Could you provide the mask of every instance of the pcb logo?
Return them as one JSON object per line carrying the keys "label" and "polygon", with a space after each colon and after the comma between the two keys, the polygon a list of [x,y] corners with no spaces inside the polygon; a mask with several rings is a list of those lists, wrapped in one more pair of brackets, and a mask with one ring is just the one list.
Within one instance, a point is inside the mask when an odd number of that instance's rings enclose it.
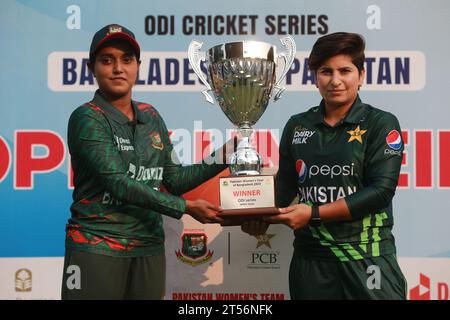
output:
{"label": "pcb logo", "polygon": [[184,233],[181,237],[182,242],[182,246],[181,250],[175,251],[177,258],[184,263],[194,266],[208,262],[212,257],[213,251],[207,249],[207,237],[205,233]]}
{"label": "pcb logo", "polygon": [[28,292],[32,291],[32,272],[29,270],[24,268],[16,271],[15,276],[15,291],[18,292]]}

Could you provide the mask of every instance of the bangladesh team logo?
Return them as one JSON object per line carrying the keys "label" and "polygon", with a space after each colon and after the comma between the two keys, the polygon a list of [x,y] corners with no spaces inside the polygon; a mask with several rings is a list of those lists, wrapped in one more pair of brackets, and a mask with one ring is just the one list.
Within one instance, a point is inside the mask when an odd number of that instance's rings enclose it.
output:
{"label": "bangladesh team logo", "polygon": [[184,263],[194,266],[208,262],[212,257],[213,251],[207,249],[207,237],[205,233],[183,233],[181,238],[182,242],[182,246],[181,250],[175,251],[177,258]]}
{"label": "bangladesh team logo", "polygon": [[401,135],[397,130],[393,130],[389,132],[386,138],[386,142],[390,148],[394,150],[399,150],[402,146],[402,142]]}
{"label": "bangladesh team logo", "polygon": [[159,150],[163,150],[164,146],[164,145],[158,132],[152,132],[150,135],[151,140],[152,142],[151,146],[154,148]]}
{"label": "bangladesh team logo", "polygon": [[122,27],[118,25],[111,25],[109,28],[109,34],[113,33],[122,32]]}
{"label": "bangladesh team logo", "polygon": [[303,160],[299,159],[296,162],[296,170],[298,174],[298,181],[299,183],[303,183],[306,179],[307,173],[307,166],[306,164]]}

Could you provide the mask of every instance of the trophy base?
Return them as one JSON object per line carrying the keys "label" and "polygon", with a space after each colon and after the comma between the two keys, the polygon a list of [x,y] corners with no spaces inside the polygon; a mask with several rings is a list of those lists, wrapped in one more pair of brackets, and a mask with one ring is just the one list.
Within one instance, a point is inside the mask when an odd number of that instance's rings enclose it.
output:
{"label": "trophy base", "polygon": [[247,176],[229,176],[220,178],[220,205],[224,210],[217,215],[226,221],[223,226],[241,225],[245,221],[262,219],[265,216],[275,215],[279,213],[278,209],[275,205],[275,180],[273,175],[251,175]]}
{"label": "trophy base", "polygon": [[265,217],[271,216],[279,214],[278,208],[274,207],[268,207],[264,208],[244,209],[236,209],[224,210],[217,215],[225,221],[220,226],[238,226],[247,221],[256,220],[261,220]]}

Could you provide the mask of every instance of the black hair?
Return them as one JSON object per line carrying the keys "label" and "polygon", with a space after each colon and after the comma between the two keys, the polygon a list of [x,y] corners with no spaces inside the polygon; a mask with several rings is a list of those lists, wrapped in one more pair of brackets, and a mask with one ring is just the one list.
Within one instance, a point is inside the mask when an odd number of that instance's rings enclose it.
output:
{"label": "black hair", "polygon": [[340,54],[345,54],[351,56],[352,62],[357,68],[360,74],[364,67],[365,53],[364,54],[365,46],[365,41],[362,35],[354,33],[341,32],[337,32],[320,37],[315,43],[310,54],[308,62],[309,68],[314,72],[316,72],[324,62],[333,57]]}

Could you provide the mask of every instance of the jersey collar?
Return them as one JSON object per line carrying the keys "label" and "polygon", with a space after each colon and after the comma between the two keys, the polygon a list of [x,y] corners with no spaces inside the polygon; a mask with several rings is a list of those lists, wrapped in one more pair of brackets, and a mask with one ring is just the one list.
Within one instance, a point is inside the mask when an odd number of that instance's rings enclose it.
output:
{"label": "jersey collar", "polygon": [[349,111],[346,117],[344,118],[344,122],[354,124],[358,124],[364,119],[366,115],[368,110],[367,105],[363,104],[361,100],[358,94],[357,97],[355,101]]}
{"label": "jersey collar", "polygon": [[[363,104],[358,94],[355,101],[346,116],[343,120],[344,123],[357,124],[361,122],[365,118],[367,111],[367,107],[364,103]],[[314,124],[324,123],[324,111],[325,109],[324,100],[322,100],[319,106],[313,109],[314,113]]]}
{"label": "jersey collar", "polygon": [[[103,96],[98,89],[95,94],[92,102],[97,106],[101,108],[111,119],[123,125],[130,122],[127,116],[126,116],[120,111],[108,102]],[[144,123],[148,122],[147,118],[143,115],[141,111],[138,109],[135,101],[132,101],[132,106],[138,123]]]}

